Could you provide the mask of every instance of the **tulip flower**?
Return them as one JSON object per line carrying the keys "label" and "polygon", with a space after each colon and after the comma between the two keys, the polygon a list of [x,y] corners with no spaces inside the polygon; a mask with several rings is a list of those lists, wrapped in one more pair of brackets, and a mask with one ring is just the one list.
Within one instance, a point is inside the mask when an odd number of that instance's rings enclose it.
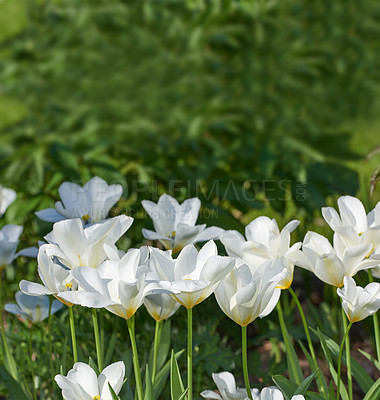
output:
{"label": "tulip flower", "polygon": [[230,318],[242,327],[242,359],[244,379],[247,393],[249,399],[254,400],[250,391],[247,363],[247,325],[253,321],[258,317],[263,317],[269,314],[277,304],[282,289],[277,287],[279,282],[284,278],[284,266],[280,259],[264,262],[257,270],[253,271],[247,264],[240,263],[232,269],[222,281],[215,291],[215,296],[218,303],[223,312]]}
{"label": "tulip flower", "polygon": [[[248,399],[246,389],[241,388],[237,388],[234,376],[229,372],[222,372],[220,373],[213,373],[212,377],[217,387],[220,394],[210,390],[206,390],[200,393],[203,398],[211,400],[211,399],[220,400],[244,400]],[[251,389],[251,392],[253,400],[259,400],[260,398],[259,389]]]}
{"label": "tulip flower", "polygon": [[[48,296],[30,296],[18,291],[15,296],[17,304],[11,303],[5,305],[4,308],[7,312],[18,315],[23,319],[27,320],[34,324],[34,323],[41,322],[49,316],[49,311],[50,301]],[[51,308],[51,315],[58,311],[63,307],[63,304],[57,300],[53,300]]]}
{"label": "tulip flower", "polygon": [[64,182],[58,189],[61,199],[61,201],[56,202],[55,207],[35,212],[41,220],[49,222],[56,222],[67,219],[80,218],[84,224],[90,224],[101,221],[106,219],[110,210],[120,198],[122,194],[122,186],[118,184],[113,185],[109,185],[102,179],[98,177],[94,177],[82,187],[76,184],[68,182]]}
{"label": "tulip flower", "polygon": [[239,232],[231,230],[221,234],[220,239],[230,256],[240,258],[252,268],[256,269],[263,263],[269,260],[281,260],[288,273],[283,281],[279,282],[279,287],[283,289],[289,288],[293,280],[294,264],[290,262],[289,257],[301,247],[300,241],[290,247],[290,233],[296,229],[300,222],[296,220],[290,222],[280,231],[275,219],[271,219],[265,216],[261,216],[252,221],[249,225],[246,226],[245,232],[247,240]]}
{"label": "tulip flower", "polygon": [[4,214],[8,207],[13,203],[17,196],[15,191],[12,189],[6,188],[0,185],[0,217]]}
{"label": "tulip flower", "polygon": [[344,284],[343,288],[338,288],[337,291],[338,295],[342,298],[342,306],[350,322],[354,323],[360,321],[377,312],[380,307],[380,283],[374,282],[369,284],[364,288],[356,285],[354,280],[349,277],[344,277]]}
{"label": "tulip flower", "polygon": [[200,225],[195,225],[196,221],[198,217],[201,204],[198,198],[187,199],[180,205],[177,200],[167,194],[163,194],[156,205],[153,201],[143,200],[142,205],[152,220],[154,225],[155,231],[144,229],[142,231],[145,238],[151,240],[158,240],[163,244],[166,249],[171,250],[175,253],[179,251],[187,245],[218,238],[223,231],[223,229],[216,227],[212,227],[206,228],[206,224]]}
{"label": "tulip flower", "polygon": [[[264,388],[261,393],[261,395],[260,400],[284,400],[284,397],[282,393],[279,389],[275,388]],[[302,395],[296,395],[291,398],[291,400],[305,400],[305,397]]]}
{"label": "tulip flower", "polygon": [[75,363],[72,369],[68,372],[67,376],[60,375],[56,375],[55,379],[58,385],[62,390],[62,395],[64,400],[113,400],[113,398],[109,388],[109,383],[116,395],[118,395],[122,387],[125,373],[125,367],[124,362],[120,361],[110,365],[103,369],[97,378],[95,371],[87,364],[80,362]]}
{"label": "tulip flower", "polygon": [[234,266],[235,260],[231,257],[222,257],[217,255],[217,248],[214,242],[211,240],[202,247],[199,253],[192,244],[185,246],[176,260],[172,259],[171,255],[160,250],[152,248],[151,253],[151,266],[161,279],[161,285],[165,284],[172,293],[174,298],[187,309],[188,325],[188,388],[189,386],[188,396],[189,400],[192,400],[192,308],[203,301],[213,293],[221,281]]}
{"label": "tulip flower", "polygon": [[133,218],[122,215],[94,224],[85,228],[79,219],[74,219],[62,221],[54,224],[52,232],[44,238],[52,245],[46,249],[46,253],[51,257],[57,257],[61,263],[70,269],[82,266],[86,266],[96,268],[100,265],[107,259],[107,255],[104,249],[104,244],[113,245],[129,228],[133,222]]}
{"label": "tulip flower", "polygon": [[[349,344],[349,332],[353,323],[360,321],[371,315],[374,315],[380,309],[380,283],[370,283],[364,288],[357,286],[354,280],[350,277],[344,277],[344,288],[338,288],[337,291],[342,300],[342,307],[350,322],[348,326],[343,315],[345,333],[341,344],[338,359],[338,368],[337,397],[339,397],[341,364],[344,343],[346,343],[346,353],[348,374],[351,374],[351,368]],[[377,352],[380,345],[378,334],[375,333],[376,346]],[[352,387],[349,380],[349,392],[352,393]]]}
{"label": "tulip flower", "polygon": [[54,295],[59,300],[68,306],[72,306],[72,303],[68,302],[60,296],[65,292],[77,290],[78,286],[70,270],[55,262],[48,256],[46,252],[51,245],[46,244],[40,247],[37,259],[38,263],[38,273],[43,284],[22,280],[19,285],[21,291],[27,295],[33,296],[50,295]]}
{"label": "tulip flower", "polygon": [[277,287],[280,280],[283,279],[284,274],[283,263],[279,260],[264,262],[255,272],[246,264],[239,264],[228,273],[215,291],[215,296],[218,304],[224,313],[236,323],[243,327],[247,326],[258,317],[262,318],[270,313],[276,305],[280,296],[281,290]]}
{"label": "tulip flower", "polygon": [[0,231],[0,271],[2,270],[9,264],[17,257],[16,250],[18,246],[19,242],[19,238],[23,230],[22,226],[12,225],[5,225]]}
{"label": "tulip flower", "polygon": [[166,293],[157,293],[151,294],[145,296],[144,300],[144,304],[149,314],[157,321],[162,321],[167,319],[171,317],[178,309],[181,305],[175,300],[174,300],[172,296]]}
{"label": "tulip flower", "polygon": [[[343,196],[338,199],[338,206],[340,214],[332,207],[328,207],[322,208],[322,214],[326,221],[334,231],[334,247],[342,253],[346,248],[353,247],[359,244],[370,244],[370,248],[366,256],[368,258],[379,258],[380,248],[380,201],[372,211],[367,214],[361,201],[355,197],[349,196]],[[379,261],[372,270],[373,275],[380,278],[380,261]]]}
{"label": "tulip flower", "polygon": [[295,252],[291,257],[291,261],[295,264],[314,273],[320,279],[324,282],[337,287],[343,286],[343,281],[345,276],[351,277],[361,270],[368,269],[376,265],[379,261],[375,259],[366,259],[366,256],[371,248],[371,244],[362,243],[351,247],[343,248],[339,247],[335,248],[330,243],[325,237],[314,232],[308,232],[303,240],[302,251]]}

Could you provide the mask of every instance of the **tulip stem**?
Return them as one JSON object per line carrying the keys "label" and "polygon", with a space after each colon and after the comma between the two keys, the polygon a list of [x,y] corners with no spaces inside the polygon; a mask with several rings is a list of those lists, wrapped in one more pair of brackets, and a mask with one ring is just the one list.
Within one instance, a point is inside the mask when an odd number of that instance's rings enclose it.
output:
{"label": "tulip stem", "polygon": [[162,322],[160,321],[156,321],[155,331],[154,342],[153,364],[152,375],[152,383],[154,386],[155,380],[157,367],[157,363],[158,349],[160,341],[162,330]]}
{"label": "tulip stem", "polygon": [[[339,400],[340,396],[340,392],[341,374],[341,364],[343,349],[345,343],[352,325],[353,324],[351,321],[347,328],[347,324],[345,323],[346,328],[345,329],[345,333],[343,338],[341,344],[339,352],[338,361],[338,367],[337,386],[337,396],[336,400]],[[348,362],[347,360],[347,364],[348,366]]]}
{"label": "tulip stem", "polygon": [[125,320],[127,321],[128,329],[130,337],[131,345],[132,349],[133,363],[135,377],[137,396],[138,400],[143,400],[143,393],[141,377],[139,362],[138,357],[138,353],[135,338],[135,334],[134,315],[132,318]]}
{"label": "tulip stem", "polygon": [[30,364],[32,379],[33,396],[33,400],[37,400],[37,395],[35,385],[35,377],[33,363],[33,359],[32,340],[32,332],[33,324],[31,324],[29,332],[29,350]]}
{"label": "tulip stem", "polygon": [[[380,369],[380,336],[379,325],[379,321],[377,313],[373,314],[374,329],[375,335],[375,340],[376,348],[377,358],[379,365],[379,371]],[[374,282],[374,280],[372,275],[372,271],[370,268],[368,271],[369,277],[369,281],[370,283]]]}
{"label": "tulip stem", "polygon": [[98,368],[99,372],[102,372],[103,368],[103,357],[100,343],[99,330],[97,312],[96,308],[92,308],[92,312],[93,324],[95,340]]}
{"label": "tulip stem", "polygon": [[[349,340],[348,332],[345,336],[346,357],[347,372],[348,388],[349,399],[352,400],[353,398],[352,378],[351,367],[350,343],[350,338]],[[342,317],[344,330],[345,332],[348,330],[346,316],[343,307],[342,308]]]}
{"label": "tulip stem", "polygon": [[251,400],[253,400],[252,393],[250,387],[249,376],[248,372],[247,359],[247,326],[242,326],[242,358],[243,370],[244,380],[248,397]]}
{"label": "tulip stem", "polygon": [[53,300],[50,296],[49,301],[49,306],[48,325],[48,333],[49,339],[48,344],[49,360],[51,376],[51,381],[54,388],[54,380],[55,372],[54,374],[55,369],[53,365],[53,359],[52,354],[53,356],[52,345],[52,312],[51,314]]}
{"label": "tulip stem", "polygon": [[70,327],[72,343],[72,347],[74,364],[78,362],[77,346],[76,342],[75,325],[73,309],[74,306],[70,306],[72,307],[69,307],[69,315]]}
{"label": "tulip stem", "polygon": [[192,400],[193,396],[192,389],[192,308],[188,308],[187,310],[188,324],[188,337],[187,354],[187,358],[188,366],[187,364],[188,372],[187,370],[188,384],[188,400]]}
{"label": "tulip stem", "polygon": [[321,373],[320,369],[319,368],[314,349],[306,319],[306,318],[301,305],[297,296],[291,287],[288,288],[288,289],[294,300],[298,308],[302,321],[308,344],[310,352],[314,365],[315,370],[318,370],[318,372],[319,388],[323,395],[327,395],[326,394]]}
{"label": "tulip stem", "polygon": [[[286,350],[287,352],[290,347],[289,338],[289,335],[286,326],[282,309],[280,301],[278,301],[277,305],[277,309],[281,331],[285,345]],[[292,374],[295,380],[297,385],[301,385],[301,382],[298,376],[297,371],[296,365],[294,363],[294,358],[289,355],[288,359],[289,361],[289,365],[292,370]]]}

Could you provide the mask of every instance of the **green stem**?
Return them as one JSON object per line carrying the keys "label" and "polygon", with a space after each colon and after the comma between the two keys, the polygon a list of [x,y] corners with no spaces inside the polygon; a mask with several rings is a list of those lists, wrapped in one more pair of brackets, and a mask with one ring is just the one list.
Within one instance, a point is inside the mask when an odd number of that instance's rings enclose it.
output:
{"label": "green stem", "polygon": [[[348,390],[349,398],[351,400],[353,400],[353,395],[352,378],[351,365],[350,344],[350,340],[348,334],[346,335],[345,336],[346,358],[347,370]],[[347,329],[347,322],[345,313],[343,307],[342,308],[342,317],[344,330],[346,333]]]}
{"label": "green stem", "polygon": [[97,358],[98,368],[99,372],[102,372],[103,368],[103,357],[102,353],[101,348],[99,333],[98,319],[97,315],[97,311],[94,307],[92,310],[93,325],[95,338],[95,339]]}
{"label": "green stem", "polygon": [[187,359],[187,363],[188,391],[188,400],[192,400],[193,396],[192,389],[193,391],[192,384],[192,308],[188,308],[187,310],[188,324],[188,332]]}
{"label": "green stem", "polygon": [[[285,322],[281,305],[280,301],[278,301],[277,305],[277,309],[279,320],[281,331],[285,345],[286,349],[290,348],[288,331],[287,330]],[[290,367],[293,371],[293,375],[298,386],[301,382],[298,377],[296,365],[294,363],[293,357],[289,356],[288,358],[290,363]]]}
{"label": "green stem", "polygon": [[75,330],[75,324],[74,320],[73,307],[75,306],[71,306],[70,308],[69,306],[69,313],[70,329],[71,333],[72,345],[73,357],[74,363],[77,363],[78,361],[77,348]]}
{"label": "green stem", "polygon": [[319,388],[323,395],[326,395],[322,377],[318,364],[313,345],[310,334],[305,315],[304,314],[303,310],[298,298],[295,293],[291,287],[288,288],[288,289],[294,300],[298,308],[302,321],[308,344],[310,352],[314,365],[315,370],[319,370],[318,371]]}
{"label": "green stem", "polygon": [[[376,313],[374,314],[373,315],[374,328],[375,336],[376,350],[377,358],[379,365],[379,371],[380,369],[380,336],[379,323],[378,314]],[[371,269],[368,270],[369,277],[369,281],[370,283],[374,282]]]}
{"label": "green stem", "polygon": [[347,338],[352,325],[352,322],[350,322],[349,326],[345,329],[345,333],[341,343],[339,352],[338,361],[338,368],[337,387],[337,396],[336,400],[339,400],[340,396],[340,392],[341,374],[341,365],[343,349],[346,339]]}
{"label": "green stem", "polygon": [[49,306],[48,325],[48,333],[49,339],[48,344],[49,360],[51,377],[51,382],[54,387],[54,373],[55,369],[53,365],[53,359],[52,354],[53,356],[52,345],[52,316],[51,312],[53,300],[50,296],[49,301]]}
{"label": "green stem", "polygon": [[32,379],[33,397],[34,400],[37,400],[37,395],[35,385],[35,377],[33,363],[33,359],[32,340],[32,329],[33,325],[32,323],[29,332],[29,350],[30,364]]}
{"label": "green stem", "polygon": [[4,354],[2,351],[2,356],[5,356],[5,365],[8,366],[8,370],[12,377],[13,377],[17,382],[18,378],[17,368],[11,353],[10,348],[8,345],[6,338],[5,329],[3,322],[3,317],[2,313],[3,309],[1,293],[2,293],[2,271],[0,271],[0,332],[4,349]]}
{"label": "green stem", "polygon": [[135,339],[135,335],[134,316],[130,319],[126,319],[131,342],[133,361],[134,370],[136,385],[137,396],[138,400],[143,400],[143,393],[141,377],[139,362],[138,357],[138,353]]}
{"label": "green stem", "polygon": [[243,370],[244,380],[248,397],[251,400],[253,400],[252,393],[250,387],[249,376],[248,372],[247,359],[247,326],[242,326],[242,358]]}
{"label": "green stem", "polygon": [[155,333],[154,340],[154,345],[153,362],[152,379],[152,383],[154,386],[155,381],[157,366],[157,362],[158,348],[159,346],[162,329],[162,321],[156,321]]}

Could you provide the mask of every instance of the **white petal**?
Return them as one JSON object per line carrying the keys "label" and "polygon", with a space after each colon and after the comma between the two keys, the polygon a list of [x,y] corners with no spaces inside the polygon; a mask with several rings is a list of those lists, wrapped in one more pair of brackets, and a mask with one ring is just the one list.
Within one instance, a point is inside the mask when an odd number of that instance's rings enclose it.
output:
{"label": "white petal", "polygon": [[102,371],[98,378],[101,398],[105,400],[113,400],[108,386],[108,382],[109,383],[117,395],[120,391],[123,383],[125,372],[125,367],[124,362],[120,361],[108,366]]}
{"label": "white petal", "polygon": [[35,214],[40,220],[48,222],[52,222],[54,223],[65,219],[65,216],[64,216],[54,209],[52,208],[48,208],[50,209],[46,209],[35,212]]}

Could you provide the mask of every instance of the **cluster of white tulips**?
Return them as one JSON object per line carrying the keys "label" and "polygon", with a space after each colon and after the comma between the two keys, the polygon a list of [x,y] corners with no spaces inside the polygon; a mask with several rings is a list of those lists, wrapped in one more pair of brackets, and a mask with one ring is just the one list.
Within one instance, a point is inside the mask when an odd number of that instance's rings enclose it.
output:
{"label": "cluster of white tulips", "polygon": [[[33,324],[49,317],[64,305],[68,306],[74,365],[65,377],[58,374],[55,378],[65,400],[116,400],[124,380],[125,368],[122,360],[104,368],[99,335],[97,309],[104,308],[127,322],[133,356],[136,396],[138,400],[153,400],[146,384],[144,394],[136,340],[134,318],[138,308],[144,305],[156,323],[156,337],[159,337],[162,322],[172,316],[182,304],[187,310],[188,324],[187,365],[187,384],[171,400],[193,399],[192,370],[192,328],[193,308],[214,293],[222,311],[242,328],[242,360],[245,388],[237,388],[234,377],[228,372],[214,373],[213,377],[219,393],[210,390],[202,391],[201,396],[206,399],[283,400],[283,392],[276,388],[252,389],[249,382],[247,351],[247,326],[257,318],[263,318],[277,308],[282,333],[287,350],[290,340],[279,300],[282,290],[289,290],[300,312],[308,342],[311,365],[320,392],[313,398],[330,399],[331,391],[326,385],[320,372],[305,316],[296,295],[291,287],[295,265],[310,271],[325,283],[335,286],[342,303],[342,308],[348,319],[343,315],[345,334],[339,353],[338,373],[333,376],[337,387],[336,399],[343,393],[349,400],[353,398],[350,364],[349,331],[353,323],[373,315],[376,340],[377,359],[380,363],[380,343],[379,324],[376,313],[380,307],[380,284],[373,281],[373,277],[380,278],[380,203],[367,215],[361,201],[346,195],[338,200],[339,213],[331,207],[323,208],[322,214],[334,232],[333,246],[325,237],[309,231],[302,242],[291,245],[291,234],[297,227],[300,221],[293,220],[280,230],[275,220],[267,217],[258,217],[246,226],[245,237],[236,231],[196,224],[201,204],[198,198],[189,199],[180,204],[169,195],[163,194],[157,203],[143,200],[142,205],[153,221],[155,231],[143,229],[143,236],[150,241],[160,243],[160,247],[145,246],[125,252],[117,248],[115,244],[133,224],[133,218],[123,215],[107,218],[110,210],[122,196],[121,185],[110,185],[96,176],[83,187],[67,182],[59,187],[60,200],[54,208],[37,212],[38,218],[54,223],[52,231],[45,237],[38,250],[38,271],[40,282],[21,281],[15,304],[6,305],[5,310],[19,315]],[[91,366],[78,361],[73,309],[76,305],[92,308],[98,376]],[[33,250],[15,253],[22,227],[7,225],[0,232],[0,270],[13,261],[18,254],[32,255]],[[17,196],[12,190],[0,187],[0,216]],[[348,372],[348,391],[341,383],[340,371],[344,343],[346,347],[346,361]],[[370,282],[365,288],[357,286],[353,278],[360,270],[367,270]],[[284,397],[294,400],[306,399],[308,386]],[[157,375],[157,345],[155,340],[152,379],[153,386]],[[229,256],[219,256],[215,240],[220,240]],[[199,250],[194,244],[206,242]],[[51,294],[56,300],[48,300]]]}

